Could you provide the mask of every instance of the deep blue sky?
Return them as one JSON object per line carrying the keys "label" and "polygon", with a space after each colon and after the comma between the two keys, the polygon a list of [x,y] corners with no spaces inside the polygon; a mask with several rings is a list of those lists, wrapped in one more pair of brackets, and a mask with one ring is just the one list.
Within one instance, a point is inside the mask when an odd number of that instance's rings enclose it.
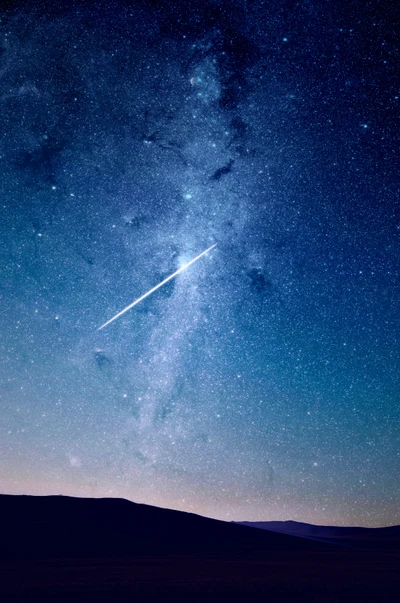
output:
{"label": "deep blue sky", "polygon": [[[10,2],[0,21],[0,478],[1,492],[90,496],[116,496],[230,520],[297,520],[327,524],[375,526],[400,523],[400,372],[399,51],[395,10],[389,2],[190,1],[154,2],[47,3]],[[160,290],[100,332],[96,328],[214,242],[217,247]]]}

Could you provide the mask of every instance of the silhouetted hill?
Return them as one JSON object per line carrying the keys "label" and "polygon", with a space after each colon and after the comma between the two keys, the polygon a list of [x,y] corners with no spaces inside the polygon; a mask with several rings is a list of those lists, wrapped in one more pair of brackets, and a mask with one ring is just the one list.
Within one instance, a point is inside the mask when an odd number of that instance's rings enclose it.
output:
{"label": "silhouetted hill", "polygon": [[97,499],[50,496],[45,497],[0,495],[0,519],[1,525],[0,558],[41,558],[125,556],[152,554],[174,554],[208,552],[230,552],[281,550],[310,550],[327,546],[303,538],[271,532],[267,533],[239,525],[206,518],[197,515],[139,504],[122,499]]}
{"label": "silhouetted hill", "polygon": [[273,522],[272,527],[302,532],[302,537],[214,520],[191,514],[138,504],[120,499],[83,499],[58,496],[41,497],[0,495],[0,600],[18,603],[101,603],[166,601],[200,603],[267,601],[292,601],[308,603],[325,601],[389,603],[400,600],[398,550],[364,550],[328,544],[312,539],[310,532],[336,529],[291,522]]}
{"label": "silhouetted hill", "polygon": [[395,526],[375,528],[356,527],[322,526],[292,521],[271,521],[269,522],[239,522],[239,525],[256,528],[270,532],[297,536],[322,541],[333,544],[356,548],[374,550],[391,550],[395,549],[400,550],[400,526]]}

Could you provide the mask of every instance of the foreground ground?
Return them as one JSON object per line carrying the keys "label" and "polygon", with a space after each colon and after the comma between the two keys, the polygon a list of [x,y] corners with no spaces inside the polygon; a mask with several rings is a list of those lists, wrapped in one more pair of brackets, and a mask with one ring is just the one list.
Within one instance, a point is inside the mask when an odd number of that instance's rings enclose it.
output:
{"label": "foreground ground", "polygon": [[400,556],[397,552],[372,553],[365,551],[342,551],[319,552],[276,552],[241,555],[171,555],[124,558],[79,559],[14,561],[2,562],[0,568],[0,601],[66,602],[137,601],[218,601],[287,601],[344,602],[400,602],[399,578]]}

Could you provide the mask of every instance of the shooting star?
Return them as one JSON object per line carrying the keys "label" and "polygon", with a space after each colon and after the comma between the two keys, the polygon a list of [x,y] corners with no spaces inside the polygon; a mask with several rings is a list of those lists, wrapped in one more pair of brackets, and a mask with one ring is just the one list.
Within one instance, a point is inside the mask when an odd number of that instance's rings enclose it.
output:
{"label": "shooting star", "polygon": [[137,299],[114,316],[98,328],[97,331],[101,330],[115,320],[131,309],[164,285],[169,281],[185,270],[191,265],[203,256],[212,250],[218,244],[216,243],[210,247],[191,260],[187,263],[150,290],[146,293]]}

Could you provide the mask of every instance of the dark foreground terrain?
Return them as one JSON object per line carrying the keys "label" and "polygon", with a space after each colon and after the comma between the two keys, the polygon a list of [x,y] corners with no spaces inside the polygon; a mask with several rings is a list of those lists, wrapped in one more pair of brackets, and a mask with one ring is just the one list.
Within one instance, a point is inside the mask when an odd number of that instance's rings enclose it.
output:
{"label": "dark foreground terrain", "polygon": [[310,601],[332,602],[337,601],[400,601],[399,577],[400,556],[397,546],[366,549],[329,544],[311,539],[221,522],[189,514],[141,505],[118,499],[77,499],[66,497],[30,497],[0,496],[0,601],[74,602],[129,601]]}

